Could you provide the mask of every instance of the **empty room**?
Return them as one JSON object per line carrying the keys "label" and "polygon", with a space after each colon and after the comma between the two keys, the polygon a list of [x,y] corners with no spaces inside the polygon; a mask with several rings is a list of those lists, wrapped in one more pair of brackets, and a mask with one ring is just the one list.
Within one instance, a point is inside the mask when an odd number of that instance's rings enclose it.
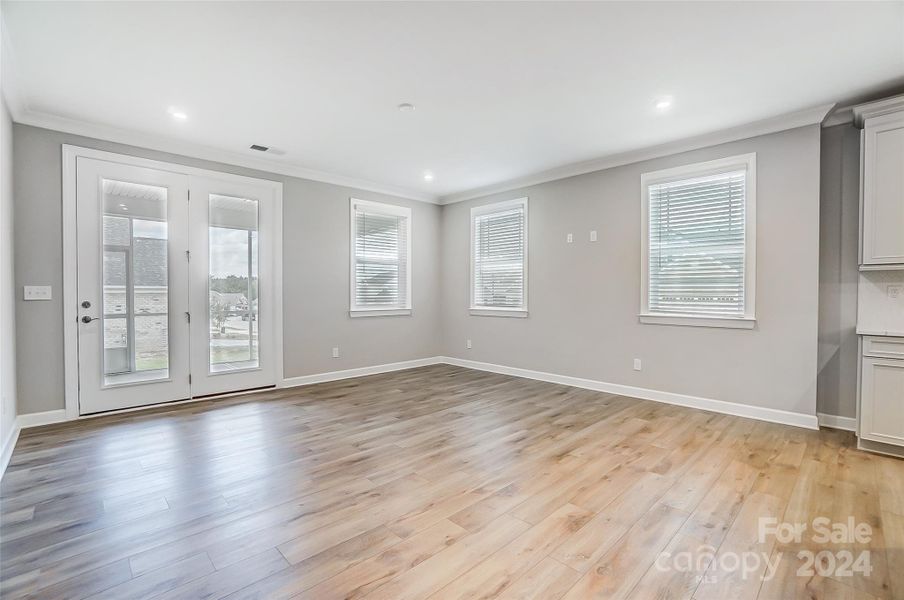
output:
{"label": "empty room", "polygon": [[420,600],[489,599],[904,600],[904,2],[530,2],[0,1],[0,596],[5,600]]}

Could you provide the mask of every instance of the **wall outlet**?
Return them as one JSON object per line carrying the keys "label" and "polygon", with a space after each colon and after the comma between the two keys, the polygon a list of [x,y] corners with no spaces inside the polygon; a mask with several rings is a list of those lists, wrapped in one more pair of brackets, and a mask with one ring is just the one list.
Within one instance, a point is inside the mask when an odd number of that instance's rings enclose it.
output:
{"label": "wall outlet", "polygon": [[467,339],[466,343],[467,349],[471,349],[472,347],[472,343],[471,339]]}
{"label": "wall outlet", "polygon": [[52,300],[52,290],[51,286],[32,286],[26,285],[24,288],[24,300],[28,301],[35,300]]}
{"label": "wall outlet", "polygon": [[591,242],[596,242],[598,239],[597,231],[596,230],[592,230],[590,231],[589,240]]}
{"label": "wall outlet", "polygon": [[898,285],[887,285],[887,294],[888,298],[893,299],[897,299],[903,295],[904,295],[904,286]]}
{"label": "wall outlet", "polygon": [[641,371],[642,369],[642,364],[641,359],[637,358],[636,357],[633,361],[633,369],[637,371]]}
{"label": "wall outlet", "polygon": [[332,350],[332,357],[335,358],[339,358],[340,354],[339,351],[339,347],[333,347]]}
{"label": "wall outlet", "polygon": [[573,235],[572,233],[568,233],[566,237],[567,244],[568,243],[573,243]]}

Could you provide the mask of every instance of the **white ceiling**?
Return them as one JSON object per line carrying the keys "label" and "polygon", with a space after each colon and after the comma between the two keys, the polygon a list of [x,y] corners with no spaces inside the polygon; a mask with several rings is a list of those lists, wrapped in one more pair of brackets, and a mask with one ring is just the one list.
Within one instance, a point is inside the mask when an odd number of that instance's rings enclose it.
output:
{"label": "white ceiling", "polygon": [[[864,3],[290,3],[83,3],[3,2],[2,9],[8,43],[4,53],[4,82],[14,82],[13,116],[25,122],[61,118],[102,127],[96,131],[124,131],[193,144],[369,182],[422,197],[440,197],[557,167],[730,127],[829,102],[842,102],[904,83],[904,2]],[[282,156],[262,155],[246,149],[254,142],[284,151]],[[662,94],[675,97],[672,109],[660,115],[653,105]],[[166,113],[171,105],[185,110],[190,119],[178,123]],[[401,102],[415,103],[417,110],[404,114],[395,108]],[[426,169],[436,174],[433,183],[423,181]]]}

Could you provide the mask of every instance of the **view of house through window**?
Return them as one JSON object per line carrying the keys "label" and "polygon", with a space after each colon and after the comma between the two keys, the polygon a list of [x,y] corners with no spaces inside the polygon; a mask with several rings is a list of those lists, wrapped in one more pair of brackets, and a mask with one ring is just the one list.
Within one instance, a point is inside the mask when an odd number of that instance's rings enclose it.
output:
{"label": "view of house through window", "polygon": [[410,227],[411,210],[405,207],[352,199],[352,237],[351,312],[361,314],[366,313],[377,314],[381,311],[388,311],[391,315],[411,309]]}
{"label": "view of house through window", "polygon": [[168,377],[169,355],[168,328],[167,231],[166,212],[167,188],[112,180],[103,180],[103,323],[104,373],[107,383],[115,383],[126,378],[152,379]]}
{"label": "view of house through window", "polygon": [[471,211],[472,246],[471,251],[472,268],[471,273],[471,310],[488,309],[524,312],[527,307],[526,272],[527,244],[527,198],[475,207]]}
{"label": "view of house through window", "polygon": [[209,277],[210,371],[216,372],[258,367],[259,332],[257,325],[259,311],[258,302],[258,204],[256,200],[211,194],[209,200],[209,246],[210,266]]}
{"label": "view of house through window", "polygon": [[755,224],[751,218],[755,201],[755,156],[743,155],[644,175],[645,210],[647,221],[643,240],[646,257],[642,317],[669,316],[752,320],[754,316],[752,287],[754,280],[754,262]]}

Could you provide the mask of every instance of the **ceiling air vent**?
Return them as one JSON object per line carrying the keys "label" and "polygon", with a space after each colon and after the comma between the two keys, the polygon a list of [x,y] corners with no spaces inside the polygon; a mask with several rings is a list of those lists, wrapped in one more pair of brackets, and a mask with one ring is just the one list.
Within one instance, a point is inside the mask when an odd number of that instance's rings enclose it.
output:
{"label": "ceiling air vent", "polygon": [[255,144],[250,145],[250,149],[262,152],[267,152],[269,149],[269,147]]}

